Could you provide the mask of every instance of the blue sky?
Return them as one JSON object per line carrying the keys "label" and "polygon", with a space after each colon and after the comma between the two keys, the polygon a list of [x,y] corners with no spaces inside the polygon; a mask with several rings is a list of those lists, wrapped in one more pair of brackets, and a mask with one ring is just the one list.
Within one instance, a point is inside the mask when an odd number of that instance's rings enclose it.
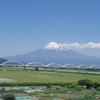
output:
{"label": "blue sky", "polygon": [[[90,42],[98,44],[100,43],[100,0],[0,0],[0,50],[0,57],[21,54],[33,51],[38,49],[46,45],[50,42],[56,42],[62,44],[66,41],[66,43],[74,44],[72,43],[86,44],[90,43]],[[99,55],[100,57],[100,48],[84,48],[86,49],[81,49],[75,50],[81,53],[88,54],[95,56]]]}

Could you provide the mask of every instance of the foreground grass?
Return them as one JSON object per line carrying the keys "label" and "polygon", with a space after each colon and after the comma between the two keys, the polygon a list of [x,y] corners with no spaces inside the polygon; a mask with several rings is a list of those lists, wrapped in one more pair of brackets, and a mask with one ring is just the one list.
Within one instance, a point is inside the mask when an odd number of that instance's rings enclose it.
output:
{"label": "foreground grass", "polygon": [[16,80],[16,82],[77,82],[78,80],[85,79],[89,79],[93,81],[98,81],[100,80],[100,76],[98,75],[88,75],[82,74],[68,73],[51,72],[40,71],[28,70],[21,69],[23,70],[21,70],[9,68],[5,68],[5,70],[0,69],[1,70],[0,73],[0,78],[6,78]]}

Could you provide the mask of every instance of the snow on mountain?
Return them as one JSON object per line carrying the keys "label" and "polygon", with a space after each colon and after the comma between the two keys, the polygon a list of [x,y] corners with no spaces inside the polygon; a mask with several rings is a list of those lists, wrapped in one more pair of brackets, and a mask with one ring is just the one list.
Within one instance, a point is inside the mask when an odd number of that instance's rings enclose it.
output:
{"label": "snow on mountain", "polygon": [[60,45],[55,42],[50,42],[50,43],[43,47],[42,49],[47,49],[60,50],[64,50],[64,48],[60,46]]}

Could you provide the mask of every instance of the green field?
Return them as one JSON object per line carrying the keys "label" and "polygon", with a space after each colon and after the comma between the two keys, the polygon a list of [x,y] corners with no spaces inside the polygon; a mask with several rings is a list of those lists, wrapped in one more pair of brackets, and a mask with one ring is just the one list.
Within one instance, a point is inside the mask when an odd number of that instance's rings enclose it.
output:
{"label": "green field", "polygon": [[13,79],[17,81],[15,82],[22,82],[20,83],[25,82],[77,82],[78,80],[85,79],[89,79],[93,81],[99,81],[100,79],[100,75],[88,75],[90,74],[86,75],[84,74],[68,73],[52,72],[48,71],[50,72],[46,71],[41,71],[27,70],[21,69],[23,70],[17,69],[8,68],[4,68],[2,69],[1,67],[0,72],[0,78],[4,78]]}

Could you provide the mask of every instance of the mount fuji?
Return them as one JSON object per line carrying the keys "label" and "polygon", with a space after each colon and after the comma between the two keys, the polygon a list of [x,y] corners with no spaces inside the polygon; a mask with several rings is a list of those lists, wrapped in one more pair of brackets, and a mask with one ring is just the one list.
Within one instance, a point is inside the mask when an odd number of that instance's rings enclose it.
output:
{"label": "mount fuji", "polygon": [[54,42],[50,42],[50,43],[43,47],[35,51],[28,53],[20,55],[12,56],[8,57],[4,57],[5,59],[10,60],[16,60],[24,63],[35,62],[40,62],[44,64],[53,63],[66,64],[66,63],[81,64],[100,64],[99,60],[100,58],[96,57],[93,57],[85,55],[78,53],[73,50],[64,48],[58,44]]}

